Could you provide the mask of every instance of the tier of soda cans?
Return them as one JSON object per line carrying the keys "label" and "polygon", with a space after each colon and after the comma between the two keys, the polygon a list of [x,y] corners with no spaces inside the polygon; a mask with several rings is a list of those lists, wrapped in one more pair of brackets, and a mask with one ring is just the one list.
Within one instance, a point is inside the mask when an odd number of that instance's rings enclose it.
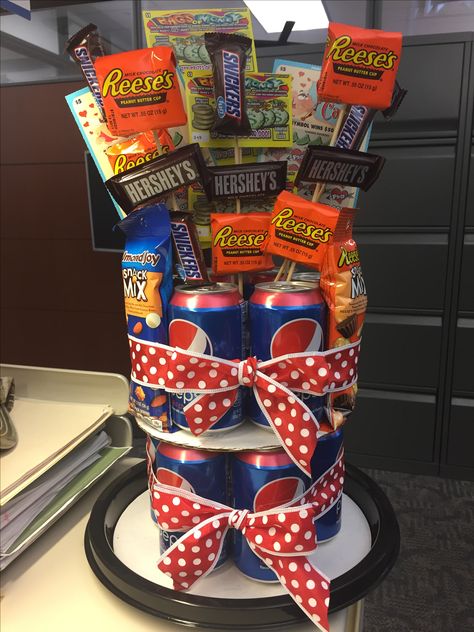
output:
{"label": "tier of soda cans", "polygon": [[[239,509],[247,509],[254,512],[264,511],[287,504],[299,496],[326,470],[335,462],[343,443],[343,428],[320,438],[312,462],[312,479],[306,477],[283,450],[269,451],[249,451],[233,453],[214,452],[182,447],[147,437],[147,466],[149,474],[153,471],[157,480],[161,483],[183,489],[214,501]],[[232,559],[239,570],[249,578],[263,582],[277,582],[275,574],[251,549],[240,531],[236,530],[227,535],[216,569],[228,559]],[[341,527],[342,498],[316,521],[318,542],[324,542],[336,536]],[[160,550],[162,554],[183,535],[179,532],[163,529],[160,533]],[[156,522],[155,512],[151,511],[152,520]]]}
{"label": "tier of soda cans", "polygon": [[[317,274],[311,280],[307,277],[313,273],[302,273],[305,279],[288,282],[259,282],[252,289],[251,278],[245,287],[250,294],[248,304],[240,294],[236,285],[224,282],[199,287],[177,286],[171,299],[168,311],[169,325],[169,344],[173,347],[180,347],[193,352],[212,355],[229,360],[240,359],[253,356],[263,361],[287,354],[323,350],[326,328],[326,306],[319,292]],[[260,426],[270,429],[268,421],[253,394],[246,389],[240,389],[237,399],[227,412],[207,433],[227,431],[240,426],[246,417]],[[170,395],[171,422],[186,430],[188,426],[183,409],[198,395],[188,392]],[[299,395],[321,423],[324,418],[324,397],[300,393]],[[268,271],[268,278],[274,278],[274,271]]]}

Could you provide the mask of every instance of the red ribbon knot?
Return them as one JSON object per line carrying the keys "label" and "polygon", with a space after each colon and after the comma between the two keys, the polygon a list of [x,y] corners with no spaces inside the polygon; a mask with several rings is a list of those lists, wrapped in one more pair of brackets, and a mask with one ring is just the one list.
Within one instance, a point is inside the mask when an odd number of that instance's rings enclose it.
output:
{"label": "red ribbon knot", "polygon": [[250,387],[248,388],[253,388],[257,378],[257,365],[258,367],[257,358],[253,356],[239,362],[238,369],[238,380],[240,385]]}

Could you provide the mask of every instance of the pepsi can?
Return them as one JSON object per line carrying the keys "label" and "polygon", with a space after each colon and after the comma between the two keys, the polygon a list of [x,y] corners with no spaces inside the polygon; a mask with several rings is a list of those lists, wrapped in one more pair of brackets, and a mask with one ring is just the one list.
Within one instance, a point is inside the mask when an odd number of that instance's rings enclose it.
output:
{"label": "pepsi can", "polygon": [[[214,501],[224,504],[228,504],[228,475],[226,454],[186,448],[161,442],[156,451],[156,478],[161,483],[182,489]],[[163,529],[160,534],[160,550],[161,554],[182,536],[183,532],[169,531],[165,529],[174,527],[171,519],[169,524],[162,523]],[[217,565],[221,565],[227,559],[228,553],[227,543],[225,542]]]}
{"label": "pepsi can", "polygon": [[[319,436],[317,445],[311,461],[312,482],[316,481],[317,479],[335,464],[338,454],[343,444],[343,429],[342,427],[337,430],[328,432]],[[341,529],[342,505],[342,496],[330,509],[316,520],[316,530],[318,542],[326,541],[336,536]]]}
{"label": "pepsi can", "polygon": [[274,268],[270,270],[256,271],[247,273],[244,277],[243,295],[245,300],[248,300],[252,294],[256,285],[260,283],[269,282],[274,280],[278,273],[278,268]]}
{"label": "pepsi can", "polygon": [[[159,440],[154,438],[150,435],[146,433],[146,465],[148,482],[148,486],[150,497],[150,505],[151,503],[151,499],[153,482],[153,478],[155,474],[156,468],[156,450],[159,444]],[[150,507],[152,521],[156,523],[157,519],[155,514],[152,508]]]}
{"label": "pepsi can", "polygon": [[[254,512],[265,511],[289,503],[303,493],[310,486],[310,479],[301,472],[283,449],[276,451],[263,451],[243,452],[232,456],[232,467],[231,472],[233,503],[233,507],[237,509],[248,509]],[[264,582],[271,582],[278,581],[275,574],[250,548],[244,537],[239,531],[235,530],[233,554],[235,563],[241,572],[252,579]]]}
{"label": "pepsi can", "polygon": [[[256,356],[259,361],[265,361],[285,354],[323,350],[326,328],[326,305],[317,286],[313,283],[299,281],[262,283],[256,286],[249,302],[249,317],[251,348],[251,355]],[[324,416],[325,397],[297,392],[297,396],[304,402],[313,413],[319,422]],[[253,422],[268,428],[269,424],[253,395],[249,399],[249,408],[248,413]]]}
{"label": "pepsi can", "polygon": [[320,277],[320,272],[316,271],[306,271],[302,272],[298,272],[292,275],[292,281],[300,281],[313,284],[319,287]]}
{"label": "pepsi can", "polygon": [[[244,336],[243,322],[246,317],[246,306],[235,285],[230,283],[215,283],[210,285],[194,286],[177,286],[170,302],[168,310],[169,330],[169,345],[190,351],[211,355],[230,360],[243,358]],[[199,395],[195,393],[186,392],[170,395],[172,420],[175,424],[184,429],[189,428],[183,409]],[[215,425],[208,432],[230,430],[243,423],[241,393],[240,388],[235,403]]]}

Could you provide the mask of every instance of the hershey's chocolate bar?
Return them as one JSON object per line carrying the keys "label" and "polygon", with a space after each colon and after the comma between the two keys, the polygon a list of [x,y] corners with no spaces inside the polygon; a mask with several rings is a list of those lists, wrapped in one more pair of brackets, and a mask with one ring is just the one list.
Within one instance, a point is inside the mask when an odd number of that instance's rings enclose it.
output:
{"label": "hershey's chocolate bar", "polygon": [[322,182],[357,187],[367,191],[377,178],[385,161],[383,157],[373,154],[327,146],[313,146],[309,145],[306,151],[296,177],[295,183],[306,182]]}
{"label": "hershey's chocolate bar", "polygon": [[127,213],[139,207],[166,197],[170,192],[197,181],[201,183],[207,195],[208,193],[208,177],[203,156],[198,144],[194,143],[163,155],[110,178],[105,184],[119,205]]}
{"label": "hershey's chocolate bar", "polygon": [[264,163],[250,163],[237,165],[217,167],[207,167],[210,174],[211,199],[238,198],[253,198],[278,195],[281,191],[285,189],[286,183],[287,161],[275,161]]}

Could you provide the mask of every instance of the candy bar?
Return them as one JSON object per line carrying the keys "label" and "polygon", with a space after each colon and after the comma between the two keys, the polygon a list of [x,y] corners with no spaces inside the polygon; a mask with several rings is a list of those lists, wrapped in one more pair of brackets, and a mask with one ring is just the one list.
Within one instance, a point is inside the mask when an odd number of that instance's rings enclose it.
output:
{"label": "candy bar", "polygon": [[141,131],[166,128],[183,125],[187,120],[181,97],[173,52],[171,48],[162,46],[151,49],[140,49],[98,58],[95,62],[95,67],[103,101],[109,131],[114,135],[129,136]]}
{"label": "candy bar", "polygon": [[309,201],[287,191],[283,191],[277,198],[270,222],[269,235],[266,248],[269,253],[276,254],[311,267],[319,268],[323,258],[325,246],[331,241],[338,216],[337,210],[329,206]]}
{"label": "candy bar", "polygon": [[192,219],[192,214],[185,212],[171,212],[170,217],[175,259],[175,267],[178,275],[183,283],[190,284],[201,284],[209,281],[208,275],[195,224]]}
{"label": "candy bar", "polygon": [[92,93],[103,119],[105,120],[105,113],[103,101],[94,63],[97,58],[105,55],[105,54],[96,25],[89,24],[74,35],[68,41],[67,46],[67,50],[73,60],[78,63]]}
{"label": "candy bar", "polygon": [[319,100],[349,104],[362,104],[375,109],[385,110],[391,104],[396,75],[400,60],[402,47],[402,34],[398,32],[389,32],[330,22],[328,29],[328,36],[323,58],[321,74],[317,87]]}
{"label": "candy bar", "polygon": [[276,161],[269,163],[253,163],[220,167],[209,167],[211,195],[211,199],[244,198],[254,198],[266,196],[275,196],[285,189],[287,165],[286,161]]}
{"label": "candy bar", "polygon": [[357,187],[365,191],[369,189],[378,177],[385,161],[383,157],[373,154],[327,146],[308,146],[295,181],[298,186],[301,182],[322,182]]}
{"label": "candy bar", "polygon": [[268,235],[270,217],[268,213],[253,212],[244,214],[211,214],[213,273],[218,274],[229,274],[237,272],[272,269],[274,264],[271,255],[265,252],[265,246]]}
{"label": "candy bar", "polygon": [[251,129],[249,119],[247,115],[245,101],[245,87],[244,72],[247,56],[250,52],[252,43],[250,39],[241,35],[217,33],[205,33],[205,45],[211,60],[214,82],[214,89],[217,111],[217,116],[212,127],[212,131],[225,135],[238,136],[249,136]]}
{"label": "candy bar", "polygon": [[342,149],[349,149],[358,150],[361,145],[369,127],[373,121],[376,111],[368,107],[361,105],[352,105],[349,109],[336,140],[335,147]]}
{"label": "candy bar", "polygon": [[158,157],[144,164],[133,168],[106,181],[106,186],[117,202],[127,213],[154,200],[161,199],[171,192],[183,186],[188,185],[200,179],[206,189],[207,179],[204,160],[198,145],[192,144]]}

